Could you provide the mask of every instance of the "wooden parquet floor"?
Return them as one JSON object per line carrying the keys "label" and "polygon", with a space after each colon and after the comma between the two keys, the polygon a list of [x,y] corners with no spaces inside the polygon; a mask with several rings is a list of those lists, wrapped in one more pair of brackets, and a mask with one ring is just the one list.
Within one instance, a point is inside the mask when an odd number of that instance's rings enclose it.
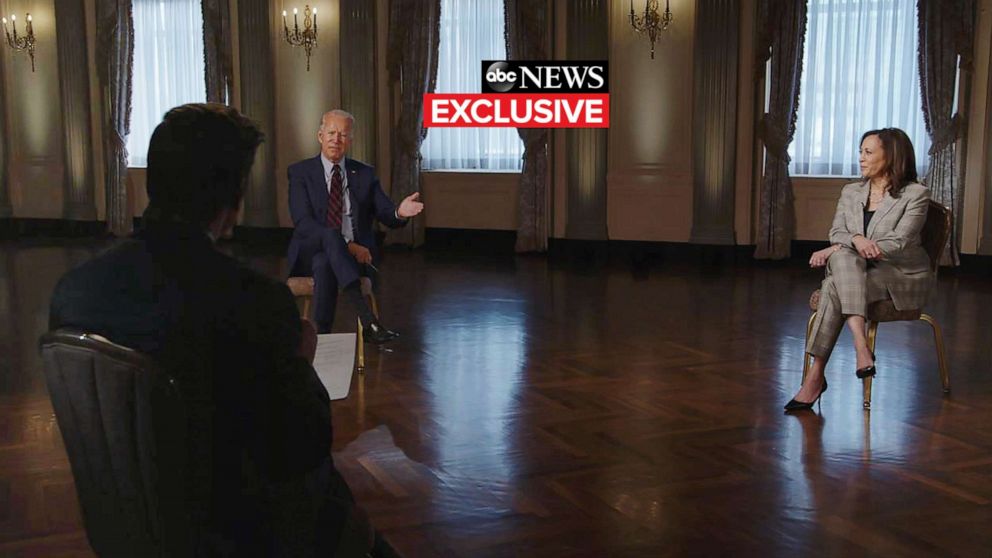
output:
{"label": "wooden parquet floor", "polygon": [[[807,299],[821,275],[794,264],[703,264],[655,260],[636,266],[526,257],[485,258],[427,251],[388,253],[379,298],[385,324],[404,333],[388,352],[371,352],[366,375],[355,377],[349,399],[334,403],[335,462],[377,527],[403,557],[786,556],[992,556],[992,336],[992,282],[988,276],[943,272],[929,310],[945,328],[953,392],[941,395],[932,340],[924,324],[882,324],[878,337],[878,367],[872,411],[863,412],[849,336],[845,333],[828,368],[830,386],[817,413],[787,417],[780,408],[798,389]],[[47,326],[47,300],[59,275],[94,252],[93,242],[0,244],[0,557],[90,556],[66,456],[44,386],[35,342]],[[285,262],[272,251],[247,254],[254,266],[277,277]],[[352,324],[342,303],[337,325]]]}

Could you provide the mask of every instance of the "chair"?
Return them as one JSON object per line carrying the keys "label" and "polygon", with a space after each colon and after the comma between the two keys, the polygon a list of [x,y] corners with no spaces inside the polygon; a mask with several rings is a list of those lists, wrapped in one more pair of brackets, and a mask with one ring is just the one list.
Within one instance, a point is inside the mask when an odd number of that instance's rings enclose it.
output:
{"label": "chair", "polygon": [[[868,306],[866,320],[868,324],[867,341],[869,349],[874,352],[879,323],[899,321],[924,321],[932,327],[935,342],[941,383],[945,394],[950,392],[949,378],[942,333],[935,319],[920,309],[898,311],[890,299],[873,303]],[[921,232],[921,243],[929,257],[932,271],[937,272],[942,254],[952,230],[952,215],[949,209],[937,202],[930,200],[926,221]],[[815,290],[808,303],[813,312],[808,321],[806,333],[806,342],[810,337],[820,298],[820,290]],[[872,383],[873,377],[862,378],[863,388],[863,409],[870,409]],[[803,382],[811,365],[811,355],[804,353]]]}
{"label": "chair", "polygon": [[70,462],[88,539],[94,551],[101,556],[192,556],[193,544],[191,507],[186,498],[186,415],[175,380],[159,370],[146,356],[97,336],[70,330],[59,330],[42,336],[40,347],[48,389]]}
{"label": "chair", "polygon": [[[287,285],[294,296],[303,303],[302,316],[310,319],[310,308],[315,289],[315,280],[311,277],[290,277],[287,281]],[[377,304],[372,288],[371,278],[366,277],[360,277],[360,286],[362,295],[367,298],[374,316],[378,319],[379,315]],[[365,364],[365,358],[362,322],[358,318],[357,329],[357,369],[360,374],[364,374]]]}

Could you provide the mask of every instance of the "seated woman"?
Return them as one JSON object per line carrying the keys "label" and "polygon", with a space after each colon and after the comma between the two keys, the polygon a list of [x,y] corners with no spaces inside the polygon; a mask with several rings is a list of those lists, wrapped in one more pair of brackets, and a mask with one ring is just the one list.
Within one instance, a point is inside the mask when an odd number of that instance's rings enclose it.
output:
{"label": "seated woman", "polygon": [[916,162],[912,143],[902,130],[894,128],[868,131],[862,136],[859,160],[863,181],[846,185],[841,194],[829,236],[831,246],[814,253],[810,259],[811,267],[826,267],[826,276],[822,283],[819,306],[806,349],[813,357],[813,364],[800,390],[785,407],[788,411],[810,409],[826,389],[825,367],[845,322],[853,334],[856,356],[856,375],[860,378],[875,375],[875,357],[867,345],[865,311],[872,302],[890,299],[898,310],[921,308],[925,303],[934,280],[927,254],[921,245],[921,233],[928,211],[929,191],[917,182]]}

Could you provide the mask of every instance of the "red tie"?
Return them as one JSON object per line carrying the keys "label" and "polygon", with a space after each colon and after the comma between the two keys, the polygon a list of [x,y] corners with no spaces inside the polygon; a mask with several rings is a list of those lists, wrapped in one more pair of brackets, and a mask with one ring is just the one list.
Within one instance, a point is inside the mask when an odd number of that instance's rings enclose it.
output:
{"label": "red tie", "polygon": [[334,165],[331,177],[331,181],[326,219],[327,225],[333,229],[340,230],[342,225],[343,199],[343,180],[340,166]]}

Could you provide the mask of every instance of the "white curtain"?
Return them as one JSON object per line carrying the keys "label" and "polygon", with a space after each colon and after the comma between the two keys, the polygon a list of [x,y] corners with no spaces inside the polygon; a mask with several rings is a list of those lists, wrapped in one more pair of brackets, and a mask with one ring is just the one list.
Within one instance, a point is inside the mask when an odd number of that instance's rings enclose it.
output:
{"label": "white curtain", "polygon": [[144,167],[147,163],[147,151],[151,134],[169,109],[188,102],[205,102],[206,96],[204,65],[203,27],[200,0],[133,0],[134,42],[134,53],[131,126],[127,142],[129,167]]}
{"label": "white curtain", "polygon": [[796,135],[788,151],[792,160],[789,167],[790,175],[835,176],[855,177],[860,175],[858,156],[860,136],[868,130],[889,127],[903,128],[913,142],[919,174],[923,177],[930,143],[925,127],[921,105],[918,67],[916,2],[912,0],[809,0],[808,18]]}
{"label": "white curtain", "polygon": [[[506,60],[504,8],[502,0],[442,0],[437,79],[435,93],[481,93],[481,60]],[[425,170],[457,169],[486,170],[508,170],[519,171],[522,167],[523,145],[515,128],[432,128],[421,146],[422,166]]]}

